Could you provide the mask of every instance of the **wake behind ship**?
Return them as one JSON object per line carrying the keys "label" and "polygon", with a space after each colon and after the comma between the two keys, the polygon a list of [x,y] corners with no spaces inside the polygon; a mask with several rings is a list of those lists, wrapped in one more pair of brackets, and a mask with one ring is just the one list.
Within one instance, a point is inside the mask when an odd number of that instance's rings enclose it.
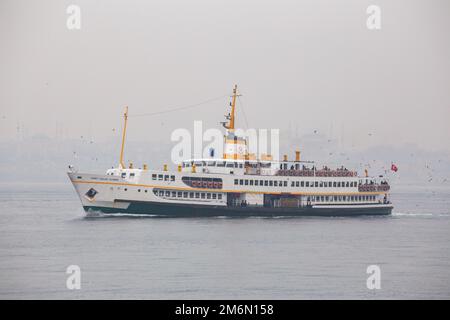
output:
{"label": "wake behind ship", "polygon": [[285,155],[283,161],[276,161],[269,155],[262,155],[260,159],[248,153],[246,140],[235,135],[235,117],[237,86],[234,86],[230,112],[224,125],[226,132],[224,141],[224,154],[222,158],[192,159],[183,161],[176,171],[168,171],[166,166],[161,170],[151,170],[145,165],[141,168],[134,168],[132,164],[126,167],[123,160],[123,155],[128,115],[128,108],[124,114],[124,122],[119,167],[107,170],[106,174],[95,174],[70,171],[68,175],[78,194],[85,211],[99,211],[106,214],[112,213],[143,214],[161,216],[205,217],[212,216],[259,216],[263,217],[284,216],[336,216],[387,215],[392,212],[393,207],[389,200],[390,186],[386,180],[378,177],[358,176],[357,172],[343,167],[332,169],[326,166],[318,169],[313,161],[301,161],[300,152],[296,151],[295,160],[289,161]]}

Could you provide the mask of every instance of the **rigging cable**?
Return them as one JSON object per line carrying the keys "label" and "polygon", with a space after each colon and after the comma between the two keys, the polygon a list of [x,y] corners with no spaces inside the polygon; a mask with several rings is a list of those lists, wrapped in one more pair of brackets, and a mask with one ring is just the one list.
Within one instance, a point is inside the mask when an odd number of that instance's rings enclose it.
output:
{"label": "rigging cable", "polygon": [[211,102],[221,99],[228,96],[229,95],[221,95],[221,96],[213,98],[203,101],[199,103],[189,105],[181,107],[177,107],[161,111],[154,112],[148,113],[143,113],[139,114],[129,115],[129,117],[133,117],[148,116],[163,114],[178,111],[194,108],[205,104]]}
{"label": "rigging cable", "polygon": [[243,114],[246,127],[247,130],[249,128],[247,118],[245,113],[244,106],[239,96],[237,97],[239,102],[241,106],[242,112]]}

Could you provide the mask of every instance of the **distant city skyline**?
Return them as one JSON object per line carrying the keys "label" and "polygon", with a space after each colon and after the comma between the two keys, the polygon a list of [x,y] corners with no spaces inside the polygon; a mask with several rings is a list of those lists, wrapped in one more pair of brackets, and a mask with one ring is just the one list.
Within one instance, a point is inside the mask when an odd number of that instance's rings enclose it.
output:
{"label": "distant city skyline", "polygon": [[[0,13],[1,63],[0,126],[1,142],[17,137],[17,125],[29,136],[41,134],[71,138],[90,134],[98,140],[116,136],[121,124],[120,115],[125,105],[130,106],[130,115],[160,111],[231,93],[232,86],[238,83],[249,126],[255,128],[278,128],[283,131],[291,124],[298,127],[301,134],[334,131],[334,136],[360,149],[377,145],[399,146],[410,142],[428,150],[450,150],[448,120],[450,116],[450,41],[446,31],[450,29],[449,2],[436,0],[432,7],[423,1],[376,1],[381,10],[382,27],[378,31],[366,28],[367,8],[372,2],[348,1],[341,3],[325,1],[278,1],[276,7],[263,1],[173,1],[131,2],[125,10],[119,3],[81,0],[76,3],[80,8],[82,22],[80,30],[69,30],[66,25],[68,1],[34,3],[27,1],[2,1]],[[160,142],[167,141],[175,128],[189,128],[195,120],[203,120],[208,127],[217,127],[227,111],[228,99],[224,98],[201,107],[172,113],[132,119],[129,135],[130,140],[158,137]],[[238,109],[238,125],[244,126],[242,115]]]}

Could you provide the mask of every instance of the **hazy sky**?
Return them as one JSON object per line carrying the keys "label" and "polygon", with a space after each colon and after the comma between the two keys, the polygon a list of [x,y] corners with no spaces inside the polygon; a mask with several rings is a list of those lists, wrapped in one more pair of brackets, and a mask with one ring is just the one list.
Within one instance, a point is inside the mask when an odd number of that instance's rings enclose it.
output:
{"label": "hazy sky", "polygon": [[[0,140],[16,138],[18,129],[28,135],[42,134],[70,138],[89,135],[96,139],[104,139],[119,133],[123,106],[128,104],[131,115],[189,105],[231,92],[232,86],[237,83],[243,95],[242,100],[249,127],[286,129],[297,126],[301,135],[314,130],[342,138],[361,148],[381,144],[397,145],[412,143],[426,149],[450,149],[450,18],[450,2],[446,0],[333,1],[315,0],[248,1],[242,0],[215,1],[211,0],[93,1],[36,1],[0,0]],[[163,143],[169,142],[171,131],[181,127],[192,129],[194,120],[204,120],[206,128],[218,126],[228,108],[229,101],[225,98],[198,108],[163,115],[130,118],[129,138],[159,140]],[[70,3],[81,7],[81,30],[70,30],[66,27],[67,7]],[[381,6],[381,30],[367,30],[367,7],[372,4]],[[244,125],[242,112],[237,124]]]}

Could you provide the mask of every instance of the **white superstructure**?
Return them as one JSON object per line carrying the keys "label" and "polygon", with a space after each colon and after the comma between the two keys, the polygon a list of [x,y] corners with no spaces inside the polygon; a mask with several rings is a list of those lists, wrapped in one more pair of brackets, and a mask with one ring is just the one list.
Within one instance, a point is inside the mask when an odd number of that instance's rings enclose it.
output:
{"label": "white superstructure", "polygon": [[163,215],[224,215],[274,215],[278,214],[299,215],[308,215],[315,214],[324,215],[389,214],[393,208],[388,199],[389,185],[385,179],[365,176],[359,178],[356,172],[343,167],[334,169],[326,167],[317,168],[314,162],[300,161],[300,152],[296,151],[295,160],[289,162],[286,155],[283,161],[274,161],[270,155],[265,155],[263,159],[258,159],[248,153],[245,139],[234,136],[235,107],[237,92],[236,86],[233,92],[230,114],[227,116],[224,152],[223,157],[215,159],[191,159],[183,161],[176,171],[168,171],[166,166],[161,170],[155,170],[145,167],[135,168],[130,164],[127,169],[123,162],[123,156],[128,110],[124,113],[124,126],[119,167],[107,170],[106,174],[97,174],[69,172],[69,176],[86,210],[97,210],[109,213],[117,212],[140,213]]}

